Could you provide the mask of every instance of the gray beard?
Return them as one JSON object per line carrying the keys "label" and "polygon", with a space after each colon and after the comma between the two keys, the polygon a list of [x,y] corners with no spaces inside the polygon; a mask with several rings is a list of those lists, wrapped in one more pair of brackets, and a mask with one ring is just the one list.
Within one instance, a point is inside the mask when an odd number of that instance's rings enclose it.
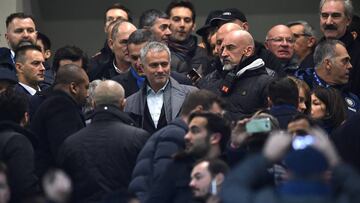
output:
{"label": "gray beard", "polygon": [[226,64],[223,66],[223,70],[224,70],[228,71],[233,69],[234,67],[234,65],[230,64]]}

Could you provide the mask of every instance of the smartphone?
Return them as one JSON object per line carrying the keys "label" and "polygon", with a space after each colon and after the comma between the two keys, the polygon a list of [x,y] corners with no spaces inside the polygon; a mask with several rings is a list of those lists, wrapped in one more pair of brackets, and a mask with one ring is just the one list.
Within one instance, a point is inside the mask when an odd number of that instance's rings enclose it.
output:
{"label": "smartphone", "polygon": [[292,142],[292,145],[293,149],[297,150],[301,150],[304,149],[310,145],[312,145],[314,141],[314,137],[310,135],[306,135],[304,136],[295,136]]}
{"label": "smartphone", "polygon": [[194,69],[193,69],[187,73],[187,77],[195,83],[196,82],[200,79],[201,79],[201,75]]}
{"label": "smartphone", "polygon": [[263,118],[259,119],[253,119],[246,123],[245,128],[246,128],[246,132],[250,134],[259,133],[266,133],[271,131],[271,127],[270,118]]}

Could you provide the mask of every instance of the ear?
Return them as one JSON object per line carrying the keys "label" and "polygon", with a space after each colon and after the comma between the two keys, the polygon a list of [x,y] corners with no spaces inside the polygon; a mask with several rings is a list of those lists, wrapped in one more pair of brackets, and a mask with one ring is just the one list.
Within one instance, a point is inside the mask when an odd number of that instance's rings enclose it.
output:
{"label": "ear", "polygon": [[77,89],[78,89],[76,84],[77,83],[71,82],[69,86],[69,91],[72,95],[76,95],[78,91]]}
{"label": "ear", "polygon": [[120,100],[120,102],[119,106],[122,111],[124,110],[126,102],[126,99],[122,99],[124,100]]}
{"label": "ear", "polygon": [[247,47],[246,48],[244,54],[247,58],[248,57],[252,54],[253,50],[253,47],[249,46]]}
{"label": "ear", "polygon": [[45,60],[50,58],[51,56],[51,49],[50,51],[49,49],[45,51]]}
{"label": "ear", "polygon": [[244,22],[242,25],[243,29],[247,31],[249,30],[249,26],[248,22]]}
{"label": "ear", "polygon": [[24,65],[22,63],[18,62],[15,63],[16,72],[18,73],[22,73],[23,71],[22,66]]}
{"label": "ear", "polygon": [[352,31],[351,33],[354,39],[354,40],[358,37],[358,33],[356,31]]}
{"label": "ear", "polygon": [[215,177],[217,187],[218,186],[222,185],[223,181],[224,181],[225,177],[223,173],[218,173]]}
{"label": "ear", "polygon": [[192,28],[192,32],[194,32],[196,28],[196,24],[195,21]]}
{"label": "ear", "polygon": [[113,50],[114,42],[110,37],[108,40],[107,38],[107,42],[110,49]]}
{"label": "ear", "polygon": [[213,144],[220,144],[220,142],[222,135],[219,133],[215,133],[211,135],[210,139],[210,143]]}
{"label": "ear", "polygon": [[311,36],[312,37],[308,37],[308,42],[307,47],[309,47],[309,48],[314,46],[316,42],[316,38]]}
{"label": "ear", "polygon": [[265,40],[264,45],[267,50],[269,50],[269,47],[268,42],[269,41]]}
{"label": "ear", "polygon": [[330,71],[332,66],[331,65],[331,60],[329,59],[325,59],[324,61],[325,65],[325,69],[328,71]]}

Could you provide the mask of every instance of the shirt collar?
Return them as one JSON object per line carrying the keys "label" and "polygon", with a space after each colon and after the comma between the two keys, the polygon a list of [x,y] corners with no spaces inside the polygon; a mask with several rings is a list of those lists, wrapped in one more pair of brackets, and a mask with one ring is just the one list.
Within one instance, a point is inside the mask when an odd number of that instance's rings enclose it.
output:
{"label": "shirt collar", "polygon": [[35,95],[37,91],[41,91],[40,90],[39,86],[37,89],[39,90],[37,90],[27,85],[20,82],[18,83],[27,90],[31,95]]}
{"label": "shirt collar", "polygon": [[14,51],[10,49],[11,58],[13,63],[15,64],[15,52]]}
{"label": "shirt collar", "polygon": [[158,93],[164,92],[164,91],[166,87],[169,82],[169,78],[165,85],[161,88],[160,88],[158,92],[156,92],[150,87],[152,86],[147,85],[147,95],[149,95],[151,93],[155,94]]}
{"label": "shirt collar", "polygon": [[113,61],[113,66],[116,72],[119,74],[128,72],[130,68],[125,71],[120,70],[116,65],[115,62],[115,58]]}

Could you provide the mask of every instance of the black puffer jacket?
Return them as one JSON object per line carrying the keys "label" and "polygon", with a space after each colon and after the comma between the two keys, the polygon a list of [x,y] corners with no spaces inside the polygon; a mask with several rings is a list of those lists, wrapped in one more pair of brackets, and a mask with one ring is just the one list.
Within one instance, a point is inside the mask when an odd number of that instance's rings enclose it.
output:
{"label": "black puffer jacket", "polygon": [[184,149],[184,137],[188,129],[187,124],[179,118],[177,118],[165,127],[155,133],[151,137],[147,142],[137,158],[137,162],[132,175],[132,180],[129,186],[129,190],[135,193],[139,197],[141,201],[144,201],[149,193],[152,180],[157,180],[165,171],[167,167],[172,161],[172,155],[181,149]]}
{"label": "black puffer jacket", "polygon": [[[228,104],[227,109],[232,120],[237,120],[251,115],[260,109],[266,107],[267,87],[268,83],[271,81],[272,77],[268,75],[263,60],[255,56],[252,56],[244,61],[239,65],[235,67],[232,71],[223,71],[221,67],[205,77],[198,84],[199,89],[207,89],[221,96]],[[226,82],[229,87],[229,92],[226,94],[221,91],[221,88]],[[232,73],[237,76],[230,82],[229,73]]]}

